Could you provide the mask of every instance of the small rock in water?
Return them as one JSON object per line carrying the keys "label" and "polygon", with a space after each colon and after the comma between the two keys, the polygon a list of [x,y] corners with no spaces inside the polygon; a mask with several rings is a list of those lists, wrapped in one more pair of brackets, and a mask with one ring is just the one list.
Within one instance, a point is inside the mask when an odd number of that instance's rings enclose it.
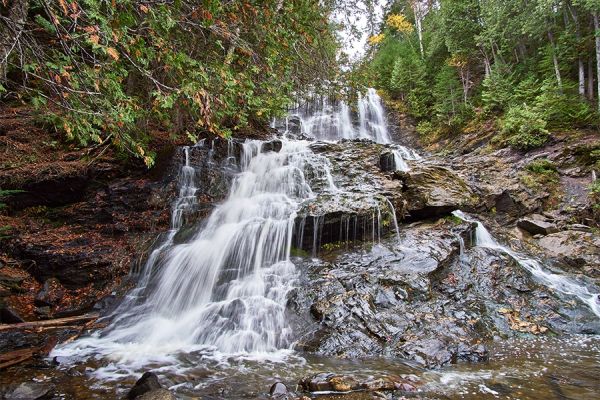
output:
{"label": "small rock in water", "polygon": [[126,398],[130,400],[136,399],[144,394],[161,389],[162,387],[158,380],[158,378],[156,374],[152,372],[145,372],[139,380],[135,384],[129,392]]}
{"label": "small rock in water", "polygon": [[33,400],[49,398],[54,386],[41,383],[31,382],[24,382],[11,392],[5,395],[4,399],[9,400]]}
{"label": "small rock in water", "polygon": [[349,376],[337,375],[329,373],[321,373],[300,380],[300,385],[305,391],[316,392],[328,391],[335,392],[348,392],[357,390],[373,392],[390,391],[394,391],[398,390],[408,392],[416,391],[419,384],[418,380],[391,375],[380,377],[374,377],[364,381],[359,381],[353,377]]}
{"label": "small rock in water", "polygon": [[288,391],[286,385],[281,382],[275,382],[271,387],[269,392],[272,399],[287,399]]}
{"label": "small rock in water", "polygon": [[169,390],[162,388],[161,389],[153,390],[149,392],[147,392],[140,396],[136,397],[136,400],[175,400],[176,398]]}

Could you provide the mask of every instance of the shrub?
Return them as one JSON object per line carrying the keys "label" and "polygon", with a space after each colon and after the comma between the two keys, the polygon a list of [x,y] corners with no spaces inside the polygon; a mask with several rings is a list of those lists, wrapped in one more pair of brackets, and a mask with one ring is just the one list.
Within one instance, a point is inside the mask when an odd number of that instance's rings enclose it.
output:
{"label": "shrub", "polygon": [[510,108],[502,120],[501,124],[502,128],[502,134],[508,138],[508,143],[513,147],[524,150],[529,150],[544,145],[547,141],[549,137],[549,133],[546,129],[547,122],[535,111],[526,105],[514,106]]}
{"label": "shrub", "polygon": [[548,175],[555,174],[558,172],[556,167],[553,162],[545,158],[540,158],[533,161],[526,166],[526,169],[531,172],[538,174],[546,174]]}

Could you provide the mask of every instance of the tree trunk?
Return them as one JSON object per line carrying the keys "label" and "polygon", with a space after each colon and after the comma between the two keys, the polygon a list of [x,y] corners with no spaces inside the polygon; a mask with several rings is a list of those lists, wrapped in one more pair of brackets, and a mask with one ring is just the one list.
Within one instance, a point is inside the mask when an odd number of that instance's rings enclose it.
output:
{"label": "tree trunk", "polygon": [[547,33],[551,45],[552,51],[552,55],[555,73],[560,93],[561,92],[562,94],[562,80],[559,65],[558,59],[556,53],[556,48],[553,35],[551,31],[548,31]]}
{"label": "tree trunk", "polygon": [[578,58],[578,71],[579,83],[578,90],[581,97],[585,99],[585,73],[584,62],[580,55]]}
{"label": "tree trunk", "polygon": [[8,69],[8,62],[10,55],[15,48],[20,38],[23,31],[27,15],[28,7],[28,0],[13,0],[8,2],[7,11],[8,9],[7,15],[0,19],[0,82],[4,82],[6,80],[6,76]]}
{"label": "tree trunk", "polygon": [[[585,99],[585,67],[583,59],[580,52],[578,50],[578,91],[581,97]],[[577,11],[568,1],[568,8],[570,12],[575,25],[577,44],[578,48],[581,44],[581,29],[578,17]]]}
{"label": "tree trunk", "polygon": [[415,17],[415,22],[416,24],[419,43],[420,53],[421,53],[421,57],[424,57],[423,35],[422,26],[422,17],[421,6],[419,1],[417,1],[413,3],[413,9]]}
{"label": "tree trunk", "polygon": [[595,33],[595,39],[596,61],[596,79],[597,83],[598,105],[598,109],[600,112],[600,24],[597,10],[592,13],[594,23]]}
{"label": "tree trunk", "polygon": [[593,102],[594,98],[594,65],[593,56],[588,59],[587,90],[587,97],[590,102]]}

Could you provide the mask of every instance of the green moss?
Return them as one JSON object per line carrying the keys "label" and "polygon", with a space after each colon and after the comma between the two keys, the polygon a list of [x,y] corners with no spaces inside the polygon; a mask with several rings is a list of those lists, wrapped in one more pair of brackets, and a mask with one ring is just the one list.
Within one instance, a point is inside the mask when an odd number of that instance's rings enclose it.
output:
{"label": "green moss", "polygon": [[549,160],[544,158],[540,158],[532,161],[526,167],[527,170],[533,173],[538,174],[553,175],[557,175],[558,173],[557,167],[555,166],[553,162]]}
{"label": "green moss", "polygon": [[293,246],[290,250],[290,256],[295,257],[307,258],[311,255],[306,251],[300,248],[294,247]]}

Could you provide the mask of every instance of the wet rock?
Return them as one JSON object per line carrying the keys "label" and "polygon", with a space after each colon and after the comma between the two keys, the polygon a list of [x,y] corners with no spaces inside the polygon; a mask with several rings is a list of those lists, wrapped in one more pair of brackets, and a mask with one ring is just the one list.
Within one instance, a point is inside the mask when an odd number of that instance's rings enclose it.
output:
{"label": "wet rock", "polygon": [[262,148],[261,147],[262,152],[270,152],[270,151],[274,152],[278,152],[282,149],[282,144],[281,140],[270,140],[272,141],[265,142],[263,143]]}
{"label": "wet rock", "polygon": [[60,283],[57,279],[49,279],[44,282],[43,288],[37,294],[34,301],[34,304],[39,307],[50,306],[54,306],[58,304],[64,295],[65,293],[64,289]]}
{"label": "wet rock", "polygon": [[394,154],[390,151],[385,151],[380,155],[379,164],[380,168],[382,172],[392,172],[396,170],[395,159]]}
{"label": "wet rock", "polygon": [[325,391],[342,392],[347,392],[360,389],[361,387],[360,383],[355,378],[348,376],[338,375],[330,373],[321,373],[302,379],[299,384],[304,390],[312,392],[321,392]]}
{"label": "wet rock", "polygon": [[537,234],[546,235],[557,232],[559,231],[558,227],[554,224],[546,220],[543,216],[538,214],[533,215],[519,220],[518,219],[517,226],[533,235],[539,235]]}
{"label": "wet rock", "polygon": [[441,166],[419,164],[411,170],[403,174],[403,179],[405,187],[403,194],[407,203],[407,210],[409,214],[408,220],[420,220],[445,215],[455,210],[460,209],[469,208],[473,202],[473,194],[471,190],[467,185],[460,177],[450,170]]}
{"label": "wet rock", "polygon": [[332,374],[334,373],[320,373],[302,379],[299,384],[303,390],[311,392],[332,392],[345,393],[353,391],[363,391],[374,392],[395,391],[414,392],[420,384],[417,379],[413,379],[392,375],[377,377],[372,377],[361,380],[351,376]]}
{"label": "wet rock", "polygon": [[152,372],[145,372],[138,380],[128,393],[126,398],[130,400],[136,399],[145,394],[162,388],[160,383],[156,374]]}
{"label": "wet rock", "polygon": [[288,390],[286,386],[286,385],[281,382],[275,382],[271,387],[269,391],[270,397],[274,399],[281,400],[287,400],[288,398]]}
{"label": "wet rock", "polygon": [[176,398],[169,390],[160,388],[162,389],[153,390],[145,393],[140,396],[134,398],[137,400],[175,400]]}
{"label": "wet rock", "polygon": [[19,385],[19,386],[9,393],[5,394],[4,399],[9,400],[34,400],[47,399],[51,398],[53,393],[54,389],[53,385],[48,384],[44,383],[30,382],[26,382]]}

